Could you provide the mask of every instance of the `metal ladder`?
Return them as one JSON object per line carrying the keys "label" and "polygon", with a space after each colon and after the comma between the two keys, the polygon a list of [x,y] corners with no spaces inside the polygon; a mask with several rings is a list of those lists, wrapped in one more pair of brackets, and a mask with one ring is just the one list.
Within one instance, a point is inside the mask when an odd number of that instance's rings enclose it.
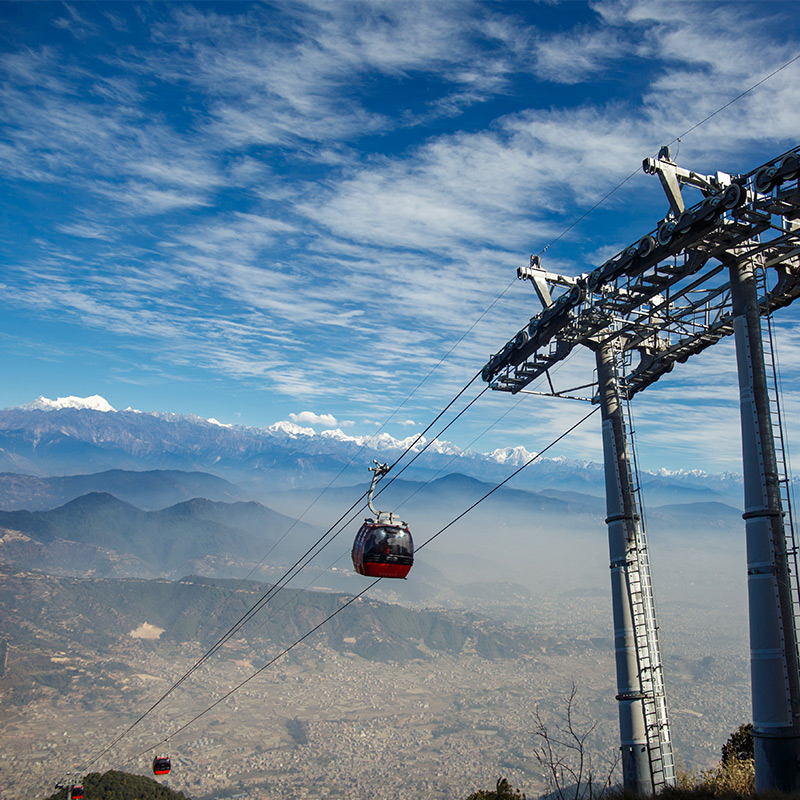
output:
{"label": "metal ladder", "polygon": [[[792,499],[792,480],[786,440],[777,359],[774,343],[771,313],[766,309],[766,336],[762,336],[762,348],[766,377],[770,419],[774,446],[780,506],[783,521],[786,555],[789,572],[790,591],[792,600],[793,620],[796,642],[798,641],[797,632],[800,615],[800,577],[798,573],[798,549],[795,529]],[[758,282],[764,297],[767,283],[766,269],[761,269]]]}
{"label": "metal ladder", "polygon": [[[632,495],[635,533],[633,542],[629,544],[627,573],[642,696],[642,700],[653,789],[654,794],[666,787],[676,785],[675,766],[668,715],[667,703],[650,566],[642,508],[641,495],[630,405],[626,395],[620,398],[625,438],[630,456],[628,464]],[[618,353],[618,375],[624,375],[624,354]]]}

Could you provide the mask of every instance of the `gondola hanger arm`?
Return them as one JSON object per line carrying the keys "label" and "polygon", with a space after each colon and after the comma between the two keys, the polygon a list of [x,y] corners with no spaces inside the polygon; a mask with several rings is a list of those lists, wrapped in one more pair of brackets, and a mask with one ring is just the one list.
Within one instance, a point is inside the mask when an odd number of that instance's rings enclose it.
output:
{"label": "gondola hanger arm", "polygon": [[388,473],[389,469],[387,462],[382,464],[375,460],[374,461],[375,467],[368,467],[369,471],[373,472],[373,475],[367,501],[368,506],[372,514],[375,515],[376,520],[380,520],[381,512],[376,510],[373,505],[373,497],[375,488],[381,477]]}

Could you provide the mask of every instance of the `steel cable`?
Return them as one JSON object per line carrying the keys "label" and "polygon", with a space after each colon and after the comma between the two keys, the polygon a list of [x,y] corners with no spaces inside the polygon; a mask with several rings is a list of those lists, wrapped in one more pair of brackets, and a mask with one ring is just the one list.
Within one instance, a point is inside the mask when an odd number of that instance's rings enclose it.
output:
{"label": "steel cable", "polygon": [[[282,575],[198,660],[132,723],[86,764],[86,771],[103,756],[112,749],[160,705],[268,603],[332,541],[355,517],[345,518],[353,512],[363,507],[363,502],[369,491],[364,491],[350,506]],[[479,371],[470,380],[436,416],[423,431],[419,433],[389,467],[390,471],[403,459],[420,440],[469,388],[479,376]],[[441,435],[449,427],[462,415],[488,390],[487,386],[461,410],[437,435]],[[433,437],[404,469],[420,456],[437,438]],[[339,524],[343,523],[339,530],[334,531]],[[385,488],[393,481],[388,481]]]}
{"label": "steel cable", "polygon": [[[205,709],[165,737],[128,760],[133,760],[139,758],[172,739],[221,703],[272,665],[306,639],[321,628],[329,621],[384,579],[377,578],[365,588],[344,603],[332,613],[280,652],[266,663],[220,697]],[[596,413],[601,407],[596,406],[541,450],[535,454],[508,476],[493,487],[415,549],[419,551],[466,516],[470,512],[562,440]]]}
{"label": "steel cable", "polygon": [[[328,538],[333,530],[367,495],[366,490],[337,520],[287,571],[282,578],[265,593],[204,655],[133,723],[87,764],[86,770],[108,752],[168,697],[195,671],[237,632],[297,574],[309,563],[292,572],[321,542]],[[800,59],[800,54],[798,54],[728,102],[672,140],[670,144],[680,140],[693,131],[786,68]],[[596,407],[544,450],[538,453],[450,523],[421,545],[418,549],[422,548],[469,512],[473,508],[514,477],[537,458],[598,410]],[[511,281],[508,285],[420,382],[409,394],[392,415],[396,413],[464,339],[506,293],[514,281]],[[638,168],[619,183],[589,209],[566,228],[540,251],[540,255],[562,238],[638,173]],[[472,378],[422,432],[414,440],[393,463],[389,469],[393,468],[403,459],[419,440],[446,412],[479,376],[480,372]],[[381,489],[381,492],[390,485],[393,480],[413,463],[435,439],[434,436],[421,452]],[[322,551],[342,529],[340,529],[313,555],[312,559]],[[379,581],[378,579],[352,600],[358,598]],[[486,390],[485,388],[467,407],[471,406]],[[284,534],[280,541],[292,530],[298,519]],[[316,628],[305,635],[309,636]],[[302,639],[289,648],[296,646]]]}

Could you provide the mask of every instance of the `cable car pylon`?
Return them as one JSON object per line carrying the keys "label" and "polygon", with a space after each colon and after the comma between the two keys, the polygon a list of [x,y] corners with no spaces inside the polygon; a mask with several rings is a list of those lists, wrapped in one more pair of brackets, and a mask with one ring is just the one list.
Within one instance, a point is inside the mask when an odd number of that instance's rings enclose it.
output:
{"label": "cable car pylon", "polygon": [[656,619],[655,603],[644,524],[632,426],[627,399],[619,383],[624,369],[624,355],[618,342],[606,340],[595,349],[598,384],[598,397],[601,408],[606,498],[617,687],[623,781],[625,788],[641,796],[652,794],[662,788],[675,785],[675,769]]}
{"label": "cable car pylon", "polygon": [[796,557],[796,548],[787,533],[794,533],[791,524],[787,530],[781,494],[782,471],[777,457],[774,431],[775,415],[771,406],[761,327],[756,272],[764,257],[759,255],[731,260],[730,271],[741,417],[749,610],[750,620],[751,678],[756,791],[778,788],[787,792],[796,792],[800,787],[800,666],[798,662],[798,639],[790,560]]}
{"label": "cable car pylon", "polygon": [[[626,476],[633,449],[621,409],[633,397],[685,361],[732,334],[735,338],[740,391],[751,652],[752,699],[756,791],[800,792],[800,666],[796,616],[800,607],[796,542],[784,516],[790,512],[785,457],[776,455],[776,442],[782,448],[782,434],[776,437],[777,390],[770,390],[760,320],[800,298],[800,147],[795,147],[746,173],[706,175],[679,167],[665,146],[656,157],[643,160],[643,171],[659,176],[671,209],[651,230],[596,268],[575,277],[546,273],[536,256],[517,271],[518,277],[532,282],[543,308],[484,365],[481,376],[493,389],[517,394],[583,345],[596,353],[599,392],[591,400],[601,404],[615,628],[625,788],[643,795],[674,782],[649,568],[635,475]],[[686,185],[700,191],[700,200],[688,207],[681,192]],[[577,389],[558,390],[550,383],[550,396],[566,397]],[[649,752],[647,760],[641,755],[642,724]],[[635,660],[642,697],[636,698]],[[622,374],[621,363],[630,359],[634,367]],[[549,294],[556,286],[564,289],[556,299]],[[625,765],[625,748],[632,748]]]}

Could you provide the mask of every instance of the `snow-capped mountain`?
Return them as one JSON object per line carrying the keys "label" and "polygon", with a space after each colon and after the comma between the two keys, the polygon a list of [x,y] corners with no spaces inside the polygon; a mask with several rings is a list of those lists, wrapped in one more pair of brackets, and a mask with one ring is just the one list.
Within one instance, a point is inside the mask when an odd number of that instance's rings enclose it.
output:
{"label": "snow-capped mountain", "polygon": [[535,455],[522,446],[512,447],[496,449],[487,455],[489,457],[501,464],[506,464],[510,466],[518,467],[528,462]]}
{"label": "snow-capped mountain", "polygon": [[[365,467],[375,459],[392,462],[408,449],[419,456],[404,475],[413,479],[429,478],[439,474],[460,473],[487,481],[500,481],[533,457],[524,447],[502,448],[485,454],[461,449],[453,443],[413,436],[398,440],[385,432],[370,436],[354,436],[337,429],[318,432],[285,420],[263,429],[225,424],[217,420],[162,412],[116,411],[102,396],[65,397],[54,400],[41,397],[26,405],[0,411],[0,470],[37,475],[59,475],[113,469],[172,469],[209,471],[242,484],[266,486],[273,489],[304,485],[322,485],[331,480],[365,482]],[[599,496],[603,494],[603,467],[597,463],[562,458],[540,458],[516,478],[514,485],[582,492]],[[711,476],[697,473],[663,472],[642,475],[643,484],[666,494],[672,502],[693,499],[739,499],[739,476]]]}
{"label": "snow-capped mountain", "polygon": [[94,410],[104,412],[111,412],[116,410],[101,395],[94,395],[84,398],[74,396],[60,397],[53,400],[40,395],[31,403],[18,407],[23,410],[41,410],[48,411],[69,408]]}

